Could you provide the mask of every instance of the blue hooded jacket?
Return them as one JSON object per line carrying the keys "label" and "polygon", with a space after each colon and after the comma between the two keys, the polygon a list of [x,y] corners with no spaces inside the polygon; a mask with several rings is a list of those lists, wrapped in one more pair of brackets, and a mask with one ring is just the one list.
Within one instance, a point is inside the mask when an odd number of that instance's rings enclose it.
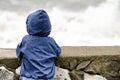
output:
{"label": "blue hooded jacket", "polygon": [[47,36],[50,34],[51,30],[51,24],[49,18],[47,14],[44,10],[39,10],[34,12],[29,15],[26,21],[27,29],[27,31],[29,35],[24,36],[20,44],[17,46],[16,51],[17,57],[21,58],[22,59],[21,72],[20,71],[21,76],[29,78],[38,79],[45,79],[43,80],[52,79],[54,77],[55,71],[55,64],[54,62],[55,58],[59,57],[60,53],[61,53],[61,49],[57,44],[53,38]]}

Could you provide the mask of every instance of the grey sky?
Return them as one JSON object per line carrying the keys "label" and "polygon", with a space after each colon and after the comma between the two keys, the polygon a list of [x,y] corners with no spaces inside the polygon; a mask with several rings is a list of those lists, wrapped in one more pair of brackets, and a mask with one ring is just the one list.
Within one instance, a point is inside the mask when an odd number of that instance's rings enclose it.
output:
{"label": "grey sky", "polygon": [[44,8],[50,10],[55,7],[62,9],[60,10],[74,11],[78,11],[83,10],[89,7],[90,6],[98,6],[102,3],[106,1],[107,0],[59,0],[61,1],[55,0],[0,0],[0,9],[3,10],[13,11],[20,12],[25,11],[25,12],[35,9]]}

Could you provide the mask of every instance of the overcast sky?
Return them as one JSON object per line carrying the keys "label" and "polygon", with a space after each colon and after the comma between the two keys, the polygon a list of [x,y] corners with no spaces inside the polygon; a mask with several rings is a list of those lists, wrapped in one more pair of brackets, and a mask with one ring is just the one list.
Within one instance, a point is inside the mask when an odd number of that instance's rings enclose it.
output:
{"label": "overcast sky", "polygon": [[68,45],[74,46],[91,45],[120,45],[120,0],[59,0],[61,1],[55,0],[0,0],[0,26],[0,44],[3,44],[0,47],[16,47],[16,46],[20,41],[25,34],[27,34],[26,31],[26,23],[25,25],[26,18],[28,15],[30,13],[36,10],[41,9],[45,9],[48,13],[50,17],[52,25],[52,31],[50,36],[52,36],[61,46]]}
{"label": "overcast sky", "polygon": [[50,10],[56,7],[57,8],[62,9],[60,10],[75,11],[79,11],[84,10],[88,8],[90,6],[96,7],[105,2],[107,0],[59,0],[61,1],[53,0],[33,0],[35,1],[31,0],[0,0],[0,9],[3,10],[11,11],[20,12],[25,12],[36,9],[42,8]]}

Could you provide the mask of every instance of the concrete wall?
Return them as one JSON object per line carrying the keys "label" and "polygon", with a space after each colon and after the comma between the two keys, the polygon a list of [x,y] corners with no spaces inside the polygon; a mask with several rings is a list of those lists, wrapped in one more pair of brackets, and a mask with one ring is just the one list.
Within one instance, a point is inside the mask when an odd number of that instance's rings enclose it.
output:
{"label": "concrete wall", "polygon": [[[60,67],[61,68],[66,69],[70,72],[69,73],[71,80],[85,80],[83,79],[84,74],[91,74],[100,75],[104,77],[108,80],[120,80],[120,46],[80,46],[65,46],[63,47],[62,48],[62,52],[60,57],[57,61],[56,59],[56,66]],[[1,67],[2,65],[6,67],[7,69],[11,71],[15,74],[16,74],[15,71],[20,65],[18,61],[16,56],[15,49],[2,49],[1,47],[0,52],[0,63]],[[17,78],[20,76],[16,75],[15,76],[15,80],[19,80]]]}

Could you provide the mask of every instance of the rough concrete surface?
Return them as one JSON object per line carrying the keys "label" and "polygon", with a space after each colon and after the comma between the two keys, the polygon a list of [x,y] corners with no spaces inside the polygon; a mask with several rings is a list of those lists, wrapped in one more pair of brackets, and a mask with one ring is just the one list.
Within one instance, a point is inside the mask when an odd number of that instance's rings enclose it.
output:
{"label": "rough concrete surface", "polygon": [[106,55],[120,55],[120,46],[63,46],[62,48],[62,52],[61,56],[64,57],[71,57],[86,56],[99,56],[103,55],[101,56]]}
{"label": "rough concrete surface", "polygon": [[[109,55],[120,55],[120,46],[65,46],[61,47],[62,49],[61,57],[68,57],[73,56],[71,57],[76,56],[74,57],[83,56],[94,56]],[[0,58],[16,58],[16,54],[15,49],[11,48],[1,48],[0,51]]]}

